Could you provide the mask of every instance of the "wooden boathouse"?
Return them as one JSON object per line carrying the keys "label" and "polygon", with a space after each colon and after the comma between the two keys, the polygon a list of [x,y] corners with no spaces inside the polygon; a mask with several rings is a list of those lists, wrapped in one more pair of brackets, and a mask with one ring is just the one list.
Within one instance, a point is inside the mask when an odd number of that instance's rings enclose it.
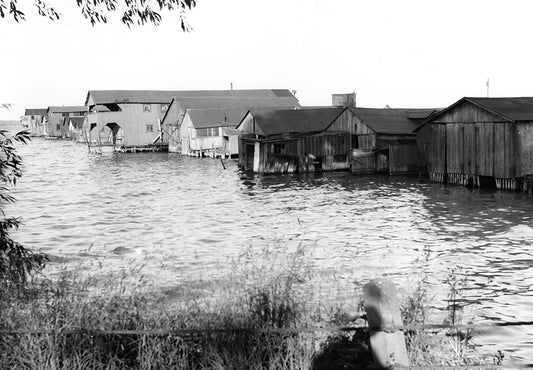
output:
{"label": "wooden boathouse", "polygon": [[514,190],[521,188],[531,188],[531,179],[533,175],[533,97],[497,98],[484,98],[464,97],[452,105],[428,118],[416,129],[420,168],[427,173],[431,181],[468,186],[491,186],[499,189]]}
{"label": "wooden boathouse", "polygon": [[436,110],[432,109],[353,108],[349,107],[354,116],[353,120],[355,127],[352,143],[353,153],[351,166],[352,172],[357,174],[374,173],[402,174],[409,173],[417,173],[417,156],[416,135],[414,131],[422,121]]}
{"label": "wooden boathouse", "polygon": [[351,148],[351,131],[355,127],[351,122],[352,112],[347,108],[323,108],[288,110],[277,110],[249,111],[236,128],[241,132],[239,143],[239,163],[243,169],[263,174],[308,172],[338,170],[346,170],[350,168]]}

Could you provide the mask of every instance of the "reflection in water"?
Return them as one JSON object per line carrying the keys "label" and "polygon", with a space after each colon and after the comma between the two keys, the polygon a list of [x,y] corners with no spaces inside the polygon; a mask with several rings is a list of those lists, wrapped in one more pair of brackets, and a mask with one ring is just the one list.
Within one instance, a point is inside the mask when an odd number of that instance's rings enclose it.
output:
{"label": "reflection in water", "polygon": [[[105,259],[103,269],[123,268],[129,264],[143,265],[143,272],[163,286],[173,286],[183,278],[208,273],[214,276],[227,273],[229,259],[248,246],[259,247],[276,244],[290,250],[302,243],[308,247],[317,272],[325,281],[332,276],[350,294],[362,283],[377,275],[391,276],[402,289],[411,290],[420,274],[427,274],[436,294],[433,304],[443,308],[447,288],[443,283],[451,269],[458,268],[469,277],[469,300],[480,303],[475,312],[481,320],[533,320],[531,285],[533,281],[533,247],[532,198],[520,193],[509,194],[422,183],[408,177],[369,176],[357,177],[347,173],[260,176],[239,171],[234,161],[225,161],[226,171],[219,160],[191,158],[169,153],[119,154],[90,155],[82,144],[37,139],[19,150],[25,159],[25,175],[15,192],[18,202],[10,207],[8,215],[23,217],[25,224],[14,237],[27,246],[32,246],[74,264],[81,260]],[[530,356],[526,347],[531,344],[531,329],[525,327],[492,334],[485,339],[486,349],[512,351],[517,358]],[[100,265],[84,265],[86,270],[99,269]]]}

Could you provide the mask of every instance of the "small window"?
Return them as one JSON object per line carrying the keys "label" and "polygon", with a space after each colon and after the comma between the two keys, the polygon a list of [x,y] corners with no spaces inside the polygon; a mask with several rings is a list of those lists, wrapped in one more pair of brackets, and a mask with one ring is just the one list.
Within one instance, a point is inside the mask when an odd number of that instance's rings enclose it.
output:
{"label": "small window", "polygon": [[143,104],[143,112],[151,112],[151,105],[149,104]]}
{"label": "small window", "polygon": [[153,124],[146,124],[146,132],[153,132]]}
{"label": "small window", "polygon": [[61,130],[61,126],[62,125],[58,124],[56,126],[56,131],[60,131]]}
{"label": "small window", "polygon": [[285,143],[274,143],[272,148],[272,152],[275,154],[284,154],[285,152]]}
{"label": "small window", "polygon": [[34,119],[34,115],[31,115],[31,119],[33,120]]}
{"label": "small window", "polygon": [[168,104],[165,104],[161,105],[161,112],[164,113],[168,110]]}

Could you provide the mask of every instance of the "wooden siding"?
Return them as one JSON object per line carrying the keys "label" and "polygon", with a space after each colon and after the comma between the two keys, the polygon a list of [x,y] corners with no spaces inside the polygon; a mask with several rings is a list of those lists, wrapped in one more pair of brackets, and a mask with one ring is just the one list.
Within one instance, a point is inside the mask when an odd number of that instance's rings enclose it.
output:
{"label": "wooden siding", "polygon": [[428,171],[436,173],[445,173],[446,165],[446,126],[441,124],[432,124],[430,130],[430,143],[428,153]]}
{"label": "wooden siding", "polygon": [[417,152],[418,163],[418,167],[424,170],[428,170],[427,169],[429,158],[430,139],[431,137],[430,133],[432,125],[428,124],[423,126],[416,132]]}
{"label": "wooden siding", "polygon": [[464,157],[463,152],[464,148],[463,133],[463,123],[449,123],[445,125],[446,129],[445,136],[446,134],[446,173],[462,173],[463,169],[463,161]]}
{"label": "wooden siding", "polygon": [[389,174],[414,173],[417,169],[417,147],[414,143],[412,144],[396,144],[390,145],[389,150]]}
{"label": "wooden siding", "polygon": [[[267,140],[263,141],[245,137],[241,137],[239,147],[239,164],[246,170],[252,170],[254,158],[258,159],[257,172],[262,173],[294,173],[300,171],[306,171],[313,172],[317,170],[329,171],[334,170],[344,170],[349,168],[351,147],[350,142],[351,136],[347,133],[332,133],[307,136],[297,138],[293,137],[285,139]],[[316,160],[309,162],[307,154],[312,154]],[[275,147],[279,150],[280,146],[284,146],[280,153],[275,153]],[[259,143],[259,154],[255,153],[257,147]]]}
{"label": "wooden siding", "polygon": [[465,101],[460,104],[451,110],[442,114],[431,122],[436,123],[466,123],[489,122],[499,122],[506,121],[503,117],[493,114],[469,102]]}
{"label": "wooden siding", "polygon": [[357,125],[361,123],[360,121],[351,110],[345,109],[342,114],[338,117],[326,131],[336,131],[347,132],[351,134],[357,134]]}
{"label": "wooden siding", "polygon": [[[299,157],[297,153],[298,147],[297,140],[288,140],[280,142],[264,142],[260,143],[259,167],[258,172],[261,173],[294,173],[298,171]],[[285,148],[283,153],[274,153],[274,146],[277,144],[284,144]]]}
{"label": "wooden siding", "polygon": [[477,155],[476,162],[478,167],[476,174],[482,176],[494,176],[494,127],[493,123],[487,122],[478,122],[476,125],[476,137]]}
{"label": "wooden siding", "polygon": [[332,134],[330,135],[319,135],[303,137],[299,141],[299,147],[298,154],[312,154],[316,157],[338,155],[343,154],[347,154],[351,151],[350,140],[350,136],[346,134]]}
{"label": "wooden siding", "polygon": [[376,134],[372,132],[373,133],[366,134],[362,134],[357,136],[358,145],[358,149],[374,149],[376,146]]}
{"label": "wooden siding", "polygon": [[499,178],[514,178],[516,175],[516,168],[514,134],[514,124],[508,123],[494,123],[494,177]]}
{"label": "wooden siding", "polygon": [[533,122],[526,123],[520,123],[516,125],[516,151],[517,155],[516,170],[517,171],[516,176],[521,177],[531,175],[533,175]]}
{"label": "wooden siding", "polygon": [[463,170],[457,173],[471,174],[469,175],[477,174],[477,144],[476,129],[476,125],[471,123],[466,123],[462,125],[463,129],[463,142],[464,146],[463,153]]}
{"label": "wooden siding", "polygon": [[[117,123],[124,131],[123,145],[144,145],[151,144],[160,134],[158,121],[164,117],[161,111],[161,104],[151,104],[151,111],[143,111],[143,104],[119,104],[121,111],[115,112],[93,112],[88,115],[88,121],[89,125],[96,122],[97,126],[92,131],[92,136],[97,132],[103,131],[108,123]],[[147,132],[147,124],[152,125],[153,131]]]}

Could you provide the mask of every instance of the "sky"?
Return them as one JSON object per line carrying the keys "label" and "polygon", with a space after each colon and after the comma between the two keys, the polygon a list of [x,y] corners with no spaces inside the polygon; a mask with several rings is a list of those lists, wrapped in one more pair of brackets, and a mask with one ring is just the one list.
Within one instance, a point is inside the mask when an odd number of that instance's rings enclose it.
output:
{"label": "sky", "polygon": [[187,19],[193,30],[187,33],[182,32],[176,15],[165,14],[161,26],[135,26],[130,29],[119,21],[120,14],[109,15],[110,22],[93,26],[81,14],[74,0],[48,0],[63,15],[59,21],[52,21],[39,17],[27,0],[25,9],[28,20],[18,23],[11,19],[0,19],[0,103],[13,103],[10,111],[0,110],[0,119],[18,119],[26,108],[43,108],[53,105],[83,105],[88,90],[113,89],[185,90],[196,89],[229,89],[232,82],[234,89],[253,89],[270,88],[295,90],[301,105],[331,105],[331,94],[356,92],[358,107],[445,107],[465,96],[487,96],[487,82],[489,78],[489,96],[533,96],[533,48],[531,42],[533,5],[532,1],[450,0],[199,0]]}

